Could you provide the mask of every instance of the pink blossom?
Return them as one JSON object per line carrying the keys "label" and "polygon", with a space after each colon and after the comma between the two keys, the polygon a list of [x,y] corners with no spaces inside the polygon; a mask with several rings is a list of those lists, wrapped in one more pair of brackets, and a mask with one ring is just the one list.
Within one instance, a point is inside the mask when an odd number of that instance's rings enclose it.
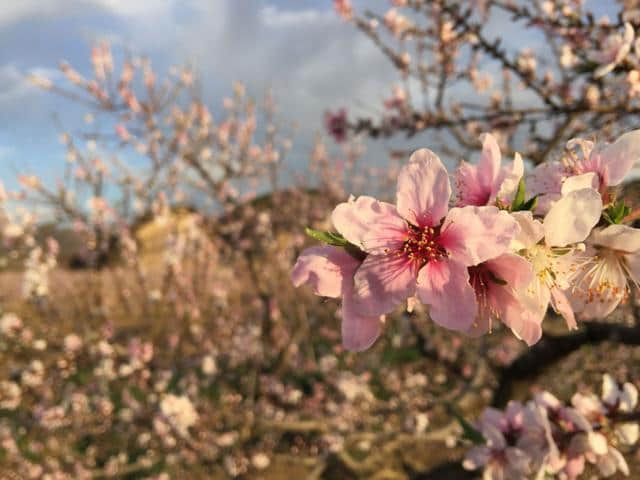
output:
{"label": "pink blossom", "polygon": [[340,17],[345,21],[350,21],[353,16],[353,9],[350,0],[334,0],[334,8]]}
{"label": "pink blossom", "polygon": [[610,34],[605,40],[603,45],[598,45],[597,48],[589,52],[589,58],[600,65],[594,72],[594,77],[599,78],[609,73],[625,58],[630,51],[635,35],[633,27],[627,22],[624,26],[625,30],[623,35],[617,32]]}
{"label": "pink blossom", "polygon": [[484,445],[473,447],[466,455],[462,466],[469,471],[484,467],[484,479],[522,478],[531,473],[531,459],[525,451],[515,446],[509,445],[507,439],[515,435],[523,428],[524,414],[523,406],[516,402],[510,402],[505,414],[495,409],[486,409],[479,422],[479,429],[486,441]]}
{"label": "pink blossom", "polygon": [[516,155],[510,167],[501,167],[501,154],[499,146],[492,134],[482,134],[481,139],[483,146],[482,154],[477,165],[463,162],[454,174],[457,196],[457,206],[463,206],[470,205],[481,206],[494,204],[498,200],[504,203],[510,201],[517,188],[519,181],[523,174],[524,168],[522,160],[519,154]]}
{"label": "pink blossom", "polygon": [[505,212],[501,212],[495,207],[482,207],[470,206],[448,210],[451,188],[446,170],[437,155],[425,148],[415,152],[399,174],[396,206],[366,196],[338,205],[332,215],[334,226],[349,241],[368,254],[354,275],[354,302],[357,310],[365,315],[375,317],[389,312],[402,302],[415,295],[430,308],[430,316],[437,323],[451,329],[467,332],[479,314],[475,291],[469,282],[468,268],[497,257],[505,252],[518,229],[516,222]]}
{"label": "pink blossom", "polygon": [[334,113],[330,111],[325,112],[324,118],[325,122],[325,127],[330,135],[332,136],[337,143],[341,143],[345,141],[347,136],[347,115],[346,110],[343,108]]}
{"label": "pink blossom", "polygon": [[528,287],[533,278],[532,264],[521,256],[510,253],[505,253],[498,257],[475,266],[469,267],[470,282],[475,291],[478,308],[478,316],[469,333],[476,334],[482,334],[491,331],[493,318],[499,319],[512,330],[517,337],[523,340],[529,345],[535,344],[541,337],[542,333],[541,324],[542,318],[527,310],[527,306],[521,301],[520,291]]}
{"label": "pink blossom", "polygon": [[380,315],[368,316],[359,314],[354,305],[354,275],[361,262],[343,249],[329,246],[318,246],[306,249],[299,257],[292,271],[292,281],[295,287],[308,282],[316,295],[333,298],[342,297],[342,338],[343,344],[347,349],[358,351],[367,349],[374,343],[381,331],[382,323]]}
{"label": "pink blossom", "polygon": [[527,185],[533,194],[540,195],[539,212],[544,213],[563,195],[580,188],[591,187],[601,191],[606,187],[620,184],[640,156],[640,130],[635,130],[624,134],[611,144],[601,144],[597,145],[590,141],[579,139],[572,139],[567,144],[567,153],[560,162],[546,162],[536,167],[532,173],[527,179]]}
{"label": "pink blossom", "polygon": [[572,191],[556,202],[545,217],[543,222],[534,219],[531,212],[516,212],[512,215],[520,225],[520,231],[512,243],[512,248],[522,254],[533,266],[533,280],[525,290],[522,300],[529,310],[537,313],[538,318],[543,318],[550,302],[555,311],[564,317],[569,328],[577,328],[573,310],[565,292],[572,286],[571,282],[583,259],[579,242],[583,242],[600,218],[602,207],[602,201],[598,192],[590,188]]}

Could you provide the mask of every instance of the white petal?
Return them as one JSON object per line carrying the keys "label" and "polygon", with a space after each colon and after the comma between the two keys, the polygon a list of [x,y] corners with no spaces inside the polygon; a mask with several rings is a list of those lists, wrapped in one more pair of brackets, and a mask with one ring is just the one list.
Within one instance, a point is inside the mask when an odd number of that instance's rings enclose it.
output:
{"label": "white petal", "polygon": [[566,195],[571,192],[576,190],[580,190],[586,188],[591,188],[597,190],[599,186],[599,178],[597,173],[593,172],[583,174],[569,177],[564,180],[561,191],[562,195]]}
{"label": "white petal", "polygon": [[640,426],[636,423],[625,423],[620,425],[616,428],[616,432],[622,443],[629,445],[634,445],[637,441],[640,434]]}
{"label": "white petal", "polygon": [[634,410],[638,402],[638,390],[632,383],[626,382],[623,387],[620,397],[620,410],[624,412],[630,412]]}
{"label": "white petal", "polygon": [[593,231],[588,241],[590,243],[629,253],[640,251],[640,229],[635,228],[625,225],[617,224],[601,229],[597,229]]}
{"label": "white petal", "polygon": [[587,437],[589,445],[592,451],[598,455],[603,455],[607,453],[608,449],[608,445],[605,437],[601,433],[590,431],[592,432],[588,432],[588,437]]}
{"label": "white petal", "polygon": [[620,392],[617,382],[613,378],[609,373],[604,373],[602,381],[602,393],[601,397],[604,402],[608,405],[612,406],[617,403]]}
{"label": "white petal", "polygon": [[584,241],[599,220],[603,206],[600,194],[595,190],[588,188],[571,192],[554,204],[544,220],[545,241],[547,245],[561,247],[570,244]]}
{"label": "white petal", "polygon": [[520,231],[515,236],[510,245],[510,249],[517,251],[522,249],[526,249],[538,243],[544,237],[544,229],[543,224],[539,221],[534,219],[531,211],[521,211],[512,213],[513,218],[516,220],[520,227]]}
{"label": "white petal", "polygon": [[613,143],[604,148],[599,154],[603,162],[606,166],[607,184],[611,186],[617,185],[624,180],[626,175],[640,156],[640,129],[625,133],[621,136]]}

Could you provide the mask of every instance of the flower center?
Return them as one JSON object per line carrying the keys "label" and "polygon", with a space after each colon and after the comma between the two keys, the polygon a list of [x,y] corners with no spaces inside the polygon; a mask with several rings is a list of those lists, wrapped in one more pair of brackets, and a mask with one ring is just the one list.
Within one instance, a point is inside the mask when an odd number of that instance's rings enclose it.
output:
{"label": "flower center", "polygon": [[411,225],[409,225],[407,238],[404,243],[402,251],[408,258],[422,266],[430,261],[440,259],[448,256],[447,252],[443,246],[438,243],[439,232],[439,228],[426,227],[422,228]]}

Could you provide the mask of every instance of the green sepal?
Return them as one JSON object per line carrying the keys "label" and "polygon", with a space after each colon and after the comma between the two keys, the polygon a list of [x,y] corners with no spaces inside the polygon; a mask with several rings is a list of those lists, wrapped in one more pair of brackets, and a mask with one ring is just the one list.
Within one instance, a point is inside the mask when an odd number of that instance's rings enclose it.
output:
{"label": "green sepal", "polygon": [[522,211],[533,211],[537,207],[538,201],[538,195],[534,196],[528,200],[525,200],[526,196],[526,187],[524,178],[521,178],[519,182],[517,190],[513,201],[509,210],[513,212]]}
{"label": "green sepal", "polygon": [[631,209],[626,205],[621,202],[619,203],[615,203],[611,205],[603,211],[602,216],[609,224],[618,224],[622,223],[623,219],[630,213]]}
{"label": "green sepal", "polygon": [[535,196],[526,201],[522,206],[523,207],[519,210],[526,211],[533,211],[537,208],[539,196],[535,194]]}
{"label": "green sepal", "polygon": [[345,247],[350,244],[341,234],[337,233],[322,231],[313,229],[309,227],[305,227],[305,232],[308,236],[326,244],[339,247]]}
{"label": "green sepal", "polygon": [[326,244],[345,249],[351,256],[360,261],[364,260],[367,254],[355,245],[351,243],[338,233],[316,230],[306,226],[305,233],[312,238]]}
{"label": "green sepal", "polygon": [[511,206],[511,211],[520,211],[522,206],[525,202],[525,181],[522,177],[519,182],[518,187]]}

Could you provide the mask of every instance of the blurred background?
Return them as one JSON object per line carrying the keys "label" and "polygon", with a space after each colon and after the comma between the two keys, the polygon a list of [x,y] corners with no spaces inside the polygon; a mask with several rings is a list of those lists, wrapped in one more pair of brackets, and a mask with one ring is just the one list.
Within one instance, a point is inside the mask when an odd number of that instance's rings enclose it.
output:
{"label": "blurred background", "polygon": [[[346,352],[341,345],[339,303],[291,286],[290,271],[300,250],[311,244],[304,227],[331,230],[330,211],[351,194],[367,193],[393,200],[397,171],[416,147],[430,147],[451,167],[479,158],[481,132],[493,132],[507,161],[521,151],[528,170],[545,161],[561,159],[565,142],[576,136],[607,141],[638,125],[640,72],[630,40],[623,37],[625,22],[638,23],[634,2],[447,0],[422,1],[20,0],[0,4],[0,335],[0,478],[145,478],[360,479],[474,478],[459,465],[466,448],[451,408],[471,421],[486,405],[504,406],[509,399],[523,400],[545,387],[566,400],[577,389],[594,388],[606,370],[621,381],[638,376],[638,336],[627,335],[639,316],[633,298],[608,319],[570,334],[556,314],[549,314],[540,347],[532,350],[499,325],[486,337],[471,340],[433,325],[423,307],[388,315],[382,337],[365,353]],[[638,185],[630,180],[618,193],[632,205],[639,204]],[[596,55],[615,34],[613,55]],[[625,41],[627,57],[615,55]],[[597,69],[612,66],[603,77]],[[637,463],[635,449],[627,459]]]}

